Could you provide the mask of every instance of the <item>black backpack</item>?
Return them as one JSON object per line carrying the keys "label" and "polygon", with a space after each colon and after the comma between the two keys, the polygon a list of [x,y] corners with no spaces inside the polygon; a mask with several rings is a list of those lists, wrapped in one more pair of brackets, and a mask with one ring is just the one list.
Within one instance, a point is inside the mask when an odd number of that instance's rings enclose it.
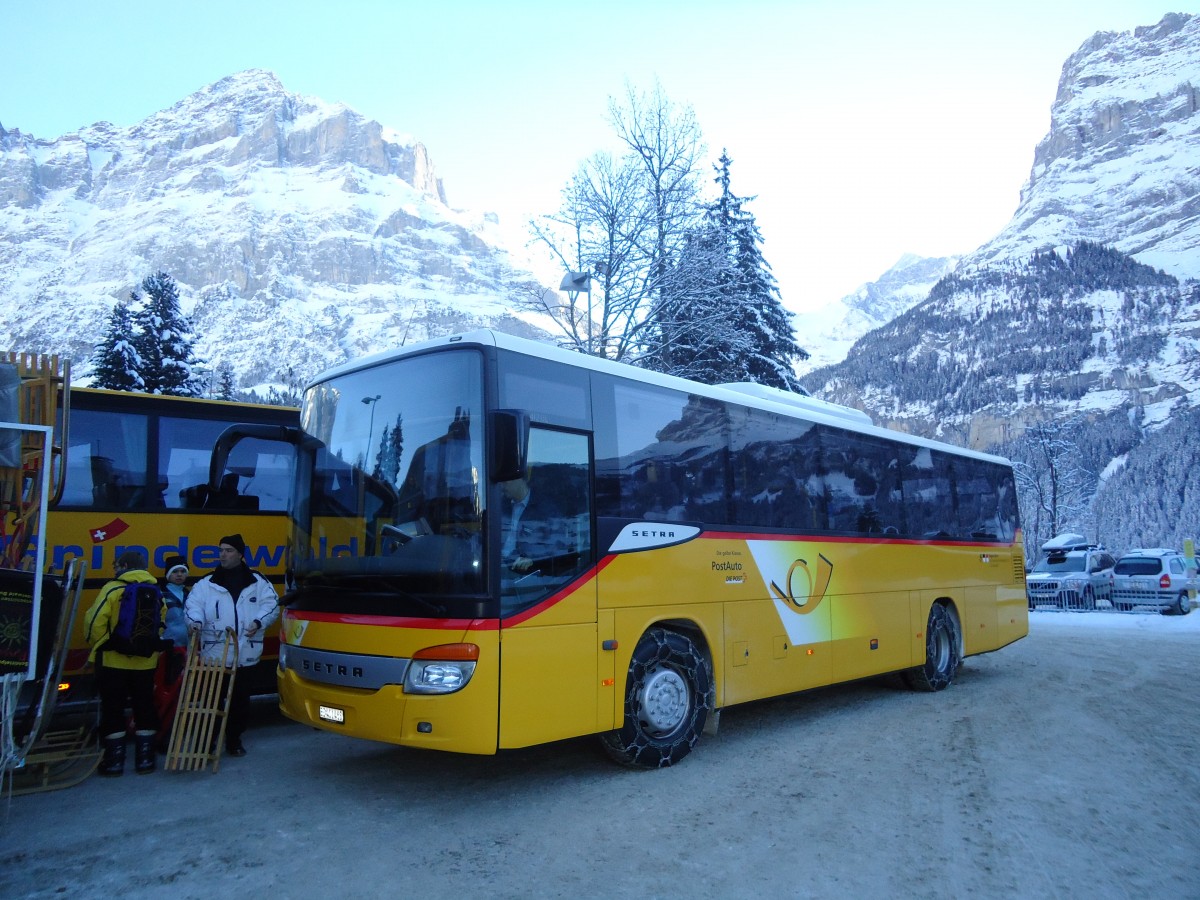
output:
{"label": "black backpack", "polygon": [[145,582],[126,583],[119,599],[119,612],[115,629],[103,649],[133,656],[149,657],[163,648],[162,631],[164,602],[162,592],[156,584]]}

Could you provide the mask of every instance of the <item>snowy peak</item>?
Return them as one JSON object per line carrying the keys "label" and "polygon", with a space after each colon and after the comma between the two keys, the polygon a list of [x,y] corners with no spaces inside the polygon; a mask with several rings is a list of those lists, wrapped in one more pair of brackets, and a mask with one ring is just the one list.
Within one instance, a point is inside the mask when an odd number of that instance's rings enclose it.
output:
{"label": "snowy peak", "polygon": [[937,259],[915,262],[905,258],[877,281],[861,287],[831,308],[797,317],[808,332],[807,345],[812,355],[804,371],[842,360],[855,340],[925,299],[936,280],[951,271],[964,276],[988,266],[1022,267],[1036,251],[1072,246],[1084,241],[1114,247],[1142,262],[1181,278],[1200,278],[1200,20],[1200,16],[1169,14],[1155,25],[1124,33],[1100,32],[1088,39],[1064,62],[1051,115],[1051,128],[1035,149],[1034,162],[1014,217],[1000,234],[960,261]]}
{"label": "snowy peak", "polygon": [[271,72],[251,70],[215,82],[129,128],[101,122],[54,140],[39,140],[14,130],[0,135],[0,293],[14,301],[0,309],[0,327],[14,347],[71,357],[78,376],[87,376],[87,362],[111,309],[150,273],[165,271],[178,282],[181,306],[198,328],[197,352],[213,366],[229,363],[239,388],[298,379],[353,357],[456,330],[490,325],[530,337],[542,335],[537,327],[515,319],[511,311],[535,281],[506,245],[493,217],[449,207],[429,154],[422,144],[343,105],[287,92]]}
{"label": "snowy peak", "polygon": [[[334,167],[348,164],[376,175],[398,177],[416,189],[445,202],[444,192],[425,147],[406,135],[387,130],[341,103],[334,104],[286,91],[273,72],[254,69],[235,74],[199,90],[172,106],[125,130],[101,122],[54,142],[77,168],[86,154],[94,165],[113,163],[112,173],[120,170],[122,160],[133,158],[140,164],[150,161],[152,177],[141,179],[148,192],[160,190],[163,171],[194,170],[197,165],[226,168],[250,162],[254,167]],[[211,167],[205,174],[210,177],[227,174]]]}
{"label": "snowy peak", "polygon": [[797,371],[802,375],[844,360],[854,343],[864,335],[892,320],[925,299],[935,284],[958,264],[958,257],[934,258],[905,254],[877,280],[862,285],[836,303],[815,311],[797,314],[795,321],[801,344],[811,353],[809,359],[797,365]]}
{"label": "snowy peak", "polygon": [[1010,261],[1044,248],[1090,241],[1113,246],[1181,278],[1200,276],[1200,167],[1200,17],[1171,13],[1154,26],[1123,33],[1100,33],[1087,40],[1064,64],[1052,112],[1050,130],[1036,148],[1032,171],[1022,190],[1020,207],[1004,231],[969,257],[968,264]]}

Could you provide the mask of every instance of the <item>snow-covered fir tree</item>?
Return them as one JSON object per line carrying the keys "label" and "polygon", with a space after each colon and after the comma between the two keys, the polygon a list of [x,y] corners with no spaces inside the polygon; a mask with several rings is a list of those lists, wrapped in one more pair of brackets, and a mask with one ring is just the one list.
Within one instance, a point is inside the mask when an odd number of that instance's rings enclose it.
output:
{"label": "snow-covered fir tree", "polygon": [[229,361],[225,360],[217,365],[215,373],[216,378],[215,395],[217,399],[230,401],[235,400],[237,395],[233,368]]}
{"label": "snow-covered fir tree", "polygon": [[144,305],[134,314],[138,332],[134,338],[134,346],[141,360],[140,372],[145,392],[179,396],[199,396],[202,392],[201,380],[196,370],[199,361],[193,352],[194,338],[190,322],[181,312],[177,285],[171,276],[162,271],[144,279],[141,286],[146,295]]}
{"label": "snow-covered fir tree", "polygon": [[718,209],[723,216],[728,216],[728,224],[733,236],[735,277],[729,287],[739,300],[731,307],[736,310],[740,334],[747,335],[750,354],[744,361],[746,380],[791,391],[802,391],[793,363],[809,358],[809,354],[795,339],[791,313],[784,308],[775,278],[761,250],[763,240],[754,216],[743,206],[754,198],[738,198],[729,192],[729,168],[732,162],[723,150],[719,163],[717,182],[721,185],[723,198],[728,198]]}
{"label": "snow-covered fir tree", "polygon": [[[678,361],[671,372],[709,383],[749,381],[793,391],[801,389],[792,363],[809,355],[794,339],[790,314],[782,305],[775,279],[761,251],[762,238],[753,215],[744,207],[752,198],[740,198],[730,191],[730,159],[724,151],[716,167],[720,195],[705,207],[703,224],[691,231],[678,258],[673,281],[678,290],[678,305],[686,314],[676,317],[671,358]],[[686,361],[686,370],[679,370],[680,360]]]}
{"label": "snow-covered fir tree", "polygon": [[389,484],[395,484],[401,465],[403,454],[403,435],[402,416],[398,415],[394,427],[390,427],[385,424],[380,440],[374,468],[373,475]]}
{"label": "snow-covered fir tree", "polygon": [[93,370],[93,387],[125,391],[140,391],[145,389],[141,374],[141,360],[134,346],[134,325],[129,303],[122,300],[116,304],[110,314],[104,336],[92,356]]}

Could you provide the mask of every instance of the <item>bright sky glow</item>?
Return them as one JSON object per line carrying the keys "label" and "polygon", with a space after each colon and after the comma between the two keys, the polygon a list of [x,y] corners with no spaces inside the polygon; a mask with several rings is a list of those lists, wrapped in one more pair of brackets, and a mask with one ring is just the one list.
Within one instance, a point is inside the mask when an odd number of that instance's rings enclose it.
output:
{"label": "bright sky glow", "polygon": [[288,90],[347,105],[426,144],[453,206],[495,211],[510,227],[557,208],[560,191],[581,161],[600,149],[613,149],[606,100],[659,80],[673,102],[693,106],[713,160],[728,148],[735,194],[750,196],[786,306],[798,310],[819,307],[878,277],[907,251],[933,257],[968,252],[1000,232],[1015,210],[1038,142],[1045,134],[1062,64],[1091,34],[1156,24],[1167,11],[1185,10],[1167,0],[1017,0],[965,3],[960,0],[746,0],[738,4],[708,0],[612,0],[586,5],[534,1],[448,0],[438,3],[361,0],[302,5],[279,0],[183,2],[132,0],[116,4],[60,0],[50,4],[6,2],[0,10],[0,124],[49,140],[100,120],[127,127],[233,72],[257,67],[274,71]]}

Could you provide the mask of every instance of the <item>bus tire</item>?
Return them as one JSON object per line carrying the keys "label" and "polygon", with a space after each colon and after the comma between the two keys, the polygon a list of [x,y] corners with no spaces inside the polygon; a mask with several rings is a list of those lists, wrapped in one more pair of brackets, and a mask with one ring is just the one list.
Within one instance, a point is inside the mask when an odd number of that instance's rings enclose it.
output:
{"label": "bus tire", "polygon": [[923,665],[908,670],[904,676],[910,688],[917,691],[933,692],[943,690],[951,684],[962,662],[957,618],[946,604],[936,603],[931,609],[926,632],[926,659]]}
{"label": "bus tire", "polygon": [[621,764],[638,768],[661,768],[675,764],[685,757],[699,740],[714,699],[713,679],[710,665],[705,655],[689,637],[663,628],[653,628],[642,637],[634,651],[630,664],[622,728],[600,735],[602,745],[610,757]]}

